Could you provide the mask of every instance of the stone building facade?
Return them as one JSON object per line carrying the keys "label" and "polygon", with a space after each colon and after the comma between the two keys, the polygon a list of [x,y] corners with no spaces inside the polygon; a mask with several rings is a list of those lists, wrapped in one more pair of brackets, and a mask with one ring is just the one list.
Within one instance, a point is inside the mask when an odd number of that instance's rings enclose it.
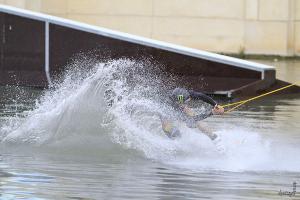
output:
{"label": "stone building facade", "polygon": [[0,3],[62,17],[116,30],[168,42],[182,45],[194,48],[216,52],[291,56],[300,56],[300,0],[0,0]]}

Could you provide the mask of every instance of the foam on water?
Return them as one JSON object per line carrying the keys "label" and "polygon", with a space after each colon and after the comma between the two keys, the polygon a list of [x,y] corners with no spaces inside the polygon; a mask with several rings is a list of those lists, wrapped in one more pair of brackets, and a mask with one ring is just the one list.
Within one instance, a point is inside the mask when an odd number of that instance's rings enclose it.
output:
{"label": "foam on water", "polygon": [[[191,169],[241,171],[271,170],[300,171],[300,163],[292,157],[300,152],[296,149],[283,146],[273,146],[272,142],[260,136],[259,132],[250,131],[246,128],[236,127],[232,129],[220,128],[217,132],[221,137],[226,150],[226,154],[220,154],[210,140],[197,130],[187,128],[185,124],[179,122],[178,126],[183,135],[180,139],[170,140],[163,133],[158,113],[171,116],[176,115],[169,105],[159,100],[167,97],[167,90],[172,86],[171,82],[167,84],[163,81],[165,74],[158,70],[155,65],[149,61],[138,61],[126,59],[120,59],[103,63],[95,63],[93,68],[88,70],[84,69],[84,62],[77,62],[75,68],[66,72],[61,83],[56,84],[37,101],[35,108],[26,113],[26,117],[9,119],[0,129],[2,145],[25,145],[44,146],[60,148],[70,145],[77,149],[84,148],[91,148],[94,144],[100,151],[108,148],[121,154],[127,153],[124,149],[136,152],[149,159]],[[291,156],[284,156],[286,152]],[[276,149],[282,149],[278,153]],[[99,151],[99,155],[103,156]]]}

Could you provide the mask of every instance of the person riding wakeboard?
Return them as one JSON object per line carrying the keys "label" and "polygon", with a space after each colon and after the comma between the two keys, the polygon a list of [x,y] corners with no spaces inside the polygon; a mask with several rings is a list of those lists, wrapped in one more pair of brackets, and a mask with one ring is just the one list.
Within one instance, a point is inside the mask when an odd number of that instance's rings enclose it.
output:
{"label": "person riding wakeboard", "polygon": [[[186,122],[187,126],[190,128],[197,128],[203,133],[210,138],[217,147],[218,151],[225,151],[224,147],[220,143],[220,138],[203,124],[201,121],[212,115],[220,115],[224,114],[224,108],[216,103],[217,102],[210,97],[201,92],[196,92],[192,90],[188,90],[184,88],[175,88],[172,92],[170,96],[171,103],[175,110],[179,112],[180,116],[179,116],[182,120]],[[181,136],[180,131],[175,127],[173,121],[168,118],[160,115],[160,119],[162,124],[162,128],[163,130],[169,138],[174,139]],[[210,105],[211,109],[206,113],[197,115],[186,103],[193,99],[194,100],[200,100]]]}

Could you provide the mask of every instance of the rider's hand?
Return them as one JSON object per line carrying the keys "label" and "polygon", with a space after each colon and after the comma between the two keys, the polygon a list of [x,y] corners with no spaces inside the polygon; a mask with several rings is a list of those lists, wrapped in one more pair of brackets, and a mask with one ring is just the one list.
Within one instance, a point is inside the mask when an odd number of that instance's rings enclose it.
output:
{"label": "rider's hand", "polygon": [[217,105],[212,109],[212,113],[215,115],[220,115],[224,114],[224,108],[222,106],[218,105]]}

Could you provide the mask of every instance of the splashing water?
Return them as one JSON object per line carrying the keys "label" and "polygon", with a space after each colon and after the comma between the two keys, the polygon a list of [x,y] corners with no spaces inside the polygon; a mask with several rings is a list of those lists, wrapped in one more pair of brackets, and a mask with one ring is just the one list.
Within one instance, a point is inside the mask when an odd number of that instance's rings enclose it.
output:
{"label": "splashing water", "polygon": [[[100,63],[95,63],[93,68],[86,70],[81,62],[77,63],[79,67],[66,72],[61,83],[54,84],[50,90],[45,92],[33,110],[27,112],[25,117],[9,120],[1,128],[1,140],[3,145],[30,144],[37,146],[49,146],[62,147],[72,143],[78,149],[81,143],[83,149],[87,146],[96,145],[100,151],[106,148],[119,148],[119,154],[124,149],[137,152],[149,159],[189,168],[224,170],[234,171],[247,170],[293,170],[298,171],[300,167],[289,168],[287,164],[276,168],[270,166],[278,160],[271,153],[271,142],[261,137],[259,133],[251,132],[244,128],[236,127],[230,130],[222,128],[215,132],[222,138],[223,145],[227,148],[226,154],[221,155],[216,151],[214,146],[209,139],[197,130],[187,128],[185,124],[179,122],[178,127],[183,134],[180,139],[170,140],[163,133],[160,120],[158,114],[173,116],[177,114],[164,101],[168,96],[168,91],[174,84],[171,77],[160,71],[156,65],[147,60],[140,61],[125,59],[121,59]],[[171,80],[167,83],[166,79]]]}

